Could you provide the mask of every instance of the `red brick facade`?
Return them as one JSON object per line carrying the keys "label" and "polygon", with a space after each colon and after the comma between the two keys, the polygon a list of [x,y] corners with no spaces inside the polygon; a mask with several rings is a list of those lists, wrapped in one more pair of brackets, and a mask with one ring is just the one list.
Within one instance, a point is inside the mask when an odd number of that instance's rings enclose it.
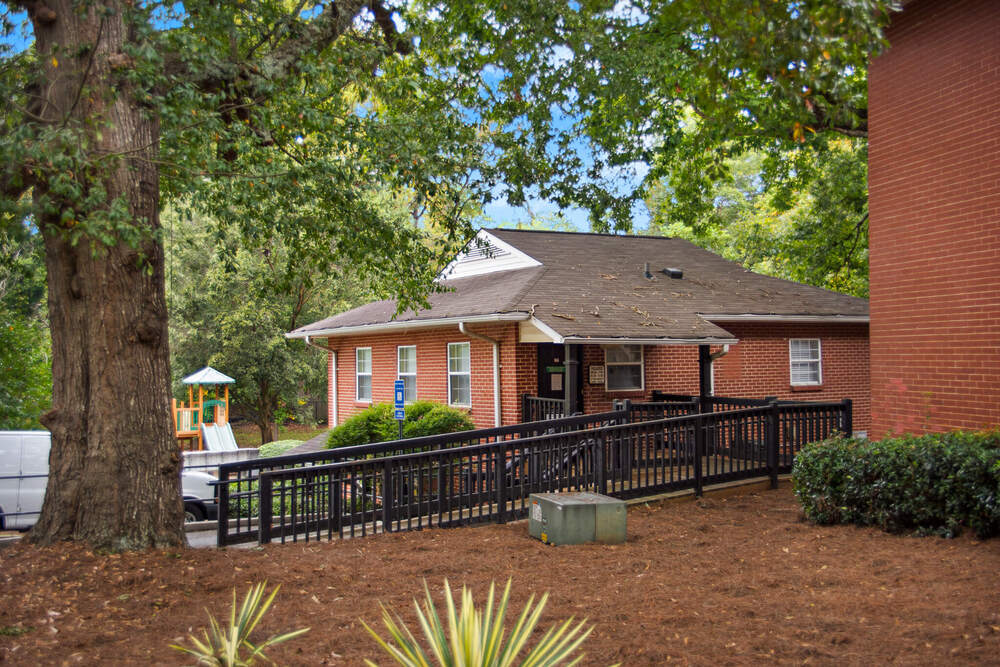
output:
{"label": "red brick facade", "polygon": [[[715,391],[719,395],[827,401],[854,400],[854,429],[865,431],[870,425],[867,325],[725,324],[726,328],[742,341],[715,363]],[[341,422],[370,404],[355,400],[355,348],[372,347],[372,397],[374,402],[392,402],[398,345],[417,345],[417,392],[420,399],[448,402],[447,343],[470,341],[472,396],[470,415],[478,427],[493,426],[492,344],[460,333],[456,326],[410,331],[412,332],[331,338],[331,349],[337,353],[336,384],[337,416]],[[607,392],[603,386],[588,383],[590,365],[604,365],[604,350],[598,345],[587,345],[583,347],[584,411],[589,413],[610,410],[613,399],[645,400],[653,390],[692,394],[698,393],[698,346],[689,345],[644,346],[644,392]],[[518,342],[517,324],[473,325],[468,329],[500,341],[502,424],[521,422],[521,393],[538,393],[537,345]],[[821,342],[823,384],[804,393],[790,386],[789,338],[818,338]],[[330,423],[334,423],[334,368],[330,365]]]}
{"label": "red brick facade", "polygon": [[1000,94],[1000,9],[995,0],[915,1],[895,16],[887,34],[892,47],[873,61],[869,73],[869,165],[872,401],[873,435],[995,426],[1000,423]]}

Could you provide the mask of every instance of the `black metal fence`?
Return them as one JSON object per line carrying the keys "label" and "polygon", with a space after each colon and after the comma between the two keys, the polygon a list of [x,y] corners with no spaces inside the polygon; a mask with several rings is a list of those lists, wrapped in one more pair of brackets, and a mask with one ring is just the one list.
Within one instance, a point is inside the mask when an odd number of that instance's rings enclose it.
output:
{"label": "black metal fence", "polygon": [[[821,439],[836,431],[851,433],[851,404],[844,403],[778,404],[719,412],[709,412],[627,423],[628,410],[504,428],[506,433],[460,434],[461,446],[450,446],[438,435],[438,447],[427,443],[430,439],[408,440],[356,449],[351,458],[309,467],[259,466],[259,487],[245,497],[258,505],[261,521],[257,530],[232,532],[222,544],[254,538],[262,542],[328,538],[482,522],[503,522],[525,516],[530,493],[589,490],[627,499],[690,487],[700,494],[706,484],[769,475],[775,485],[780,472],[789,470],[795,452],[806,442]],[[220,517],[220,532],[229,523]],[[644,407],[635,417],[650,414]]]}
{"label": "black metal fence", "polygon": [[[507,426],[327,450],[305,454],[281,456],[220,465],[218,477],[219,517],[217,540],[219,546],[258,540],[258,519],[263,509],[260,498],[259,477],[265,472],[289,469],[306,470],[311,466],[347,462],[376,460],[396,455],[431,451],[459,449],[491,442],[515,441],[540,435],[588,430],[612,423],[624,423],[629,418],[622,410],[610,412],[518,424]],[[366,483],[368,473],[357,472],[356,481],[362,485]]]}
{"label": "black metal fence", "polygon": [[525,392],[522,396],[522,419],[526,422],[531,422],[563,418],[566,416],[565,402],[561,399],[544,398],[531,396]]}

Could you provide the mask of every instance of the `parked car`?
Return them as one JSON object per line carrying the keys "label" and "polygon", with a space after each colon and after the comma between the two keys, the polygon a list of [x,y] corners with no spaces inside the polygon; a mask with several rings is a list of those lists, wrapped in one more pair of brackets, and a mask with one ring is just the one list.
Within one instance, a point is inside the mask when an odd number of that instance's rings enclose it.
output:
{"label": "parked car", "polygon": [[[0,530],[25,530],[34,525],[41,509],[47,483],[50,434],[46,431],[0,431]],[[203,471],[185,470],[181,472],[182,492],[186,522],[206,520],[214,520],[218,514],[218,506],[215,497],[215,477]]]}

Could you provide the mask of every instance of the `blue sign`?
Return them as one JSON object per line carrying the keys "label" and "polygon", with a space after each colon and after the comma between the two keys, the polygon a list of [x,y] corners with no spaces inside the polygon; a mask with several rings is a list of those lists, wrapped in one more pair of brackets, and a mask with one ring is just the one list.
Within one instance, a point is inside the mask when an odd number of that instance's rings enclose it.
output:
{"label": "blue sign", "polygon": [[403,380],[396,380],[394,384],[394,419],[399,420],[405,420],[405,385]]}
{"label": "blue sign", "polygon": [[405,398],[405,386],[403,380],[396,380],[394,386],[394,407],[398,410],[404,408]]}

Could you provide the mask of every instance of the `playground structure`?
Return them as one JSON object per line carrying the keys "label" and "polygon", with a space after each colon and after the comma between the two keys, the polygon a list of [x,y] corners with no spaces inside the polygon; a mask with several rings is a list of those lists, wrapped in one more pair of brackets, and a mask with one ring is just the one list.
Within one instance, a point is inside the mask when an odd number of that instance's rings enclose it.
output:
{"label": "playground structure", "polygon": [[[203,450],[208,443],[212,450],[231,447],[220,447],[216,443],[223,441],[235,444],[229,424],[229,384],[235,383],[234,379],[210,367],[206,367],[182,379],[182,383],[188,385],[188,402],[172,400],[173,420],[176,438],[180,441],[182,449],[192,449]],[[220,438],[217,434],[224,430],[228,438]]]}

